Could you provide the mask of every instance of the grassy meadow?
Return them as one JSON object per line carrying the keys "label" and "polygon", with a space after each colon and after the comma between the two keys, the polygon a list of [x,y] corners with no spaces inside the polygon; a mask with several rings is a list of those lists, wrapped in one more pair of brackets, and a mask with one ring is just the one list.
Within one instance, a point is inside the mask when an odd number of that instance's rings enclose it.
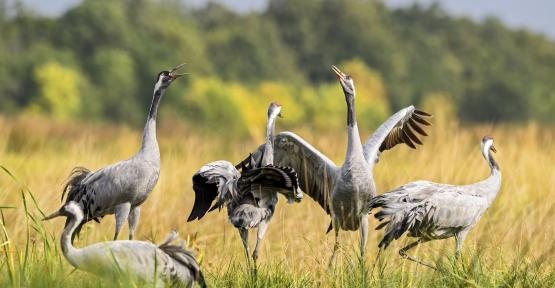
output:
{"label": "grassy meadow", "polygon": [[[503,174],[503,186],[496,202],[466,239],[462,261],[453,261],[454,239],[430,242],[411,252],[438,265],[440,271],[434,271],[402,259],[396,252],[411,240],[403,237],[388,248],[372,273],[377,244],[382,234],[370,229],[366,262],[357,259],[359,233],[341,233],[341,252],[334,267],[328,271],[327,262],[332,250],[333,234],[325,235],[330,219],[318,205],[307,196],[301,203],[288,205],[282,196],[261,249],[258,276],[255,280],[247,271],[242,247],[237,231],[228,223],[225,211],[210,213],[200,221],[187,223],[186,219],[195,198],[191,186],[191,175],[203,164],[217,159],[240,160],[258,145],[261,139],[226,139],[209,132],[191,129],[184,125],[162,122],[158,132],[162,161],[161,177],[155,189],[143,206],[136,239],[160,242],[174,227],[196,253],[210,287],[361,287],[365,286],[396,287],[555,287],[555,168],[555,130],[532,124],[520,126],[480,126],[464,127],[455,123],[437,122],[416,152],[404,146],[384,153],[374,172],[379,194],[408,182],[420,179],[457,184],[476,182],[488,176],[489,170],[478,148],[482,135],[489,134],[494,137],[498,151],[495,155]],[[59,208],[63,184],[73,167],[81,165],[93,170],[131,156],[139,149],[142,131],[124,126],[111,126],[107,124],[63,123],[28,116],[19,118],[0,118],[0,164],[5,169],[0,170],[0,287],[112,287],[117,282],[101,279],[81,271],[75,271],[63,257],[58,243],[64,220],[40,221],[43,215]],[[314,132],[308,127],[294,130],[340,165],[345,153],[346,131]],[[110,215],[99,224],[93,222],[86,225],[74,246],[81,247],[100,241],[111,240],[115,221]],[[359,122],[362,136],[366,138],[375,128]],[[119,238],[127,239],[127,224]],[[370,223],[371,229],[378,224],[372,216]],[[123,288],[133,283],[119,283]]]}

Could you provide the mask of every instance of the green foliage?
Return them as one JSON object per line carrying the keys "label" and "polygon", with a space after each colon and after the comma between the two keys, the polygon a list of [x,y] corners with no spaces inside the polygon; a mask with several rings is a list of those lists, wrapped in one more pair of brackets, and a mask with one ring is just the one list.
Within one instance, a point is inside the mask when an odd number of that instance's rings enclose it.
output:
{"label": "green foliage", "polygon": [[[555,106],[555,42],[527,31],[512,31],[494,17],[477,24],[469,19],[450,17],[436,4],[425,7],[417,4],[410,7],[392,10],[379,1],[337,0],[304,1],[270,0],[267,11],[239,14],[213,3],[197,10],[185,7],[176,0],[137,0],[129,1],[86,0],[56,19],[35,16],[18,5],[15,16],[7,17],[0,3],[0,112],[13,114],[30,110],[56,114],[61,118],[105,119],[139,125],[151,100],[154,76],[162,70],[186,61],[191,80],[182,79],[170,89],[213,95],[201,100],[192,96],[178,97],[183,92],[170,92],[162,104],[180,108],[179,113],[187,121],[213,129],[218,125],[208,123],[225,119],[238,126],[226,130],[256,135],[260,129],[252,127],[264,117],[250,115],[266,108],[269,101],[283,101],[289,116],[282,122],[286,125],[305,123],[324,129],[342,127],[344,104],[328,66],[335,64],[354,77],[358,89],[357,106],[359,121],[373,125],[393,111],[405,106],[422,103],[426,96],[440,91],[455,107],[459,117],[466,122],[508,121],[512,122],[539,121],[553,125]],[[58,96],[45,96],[45,83],[39,83],[31,72],[52,61],[77,73],[79,80],[77,86],[81,108],[52,108]],[[229,103],[233,109],[214,107],[215,103]],[[214,82],[218,88],[200,88]],[[44,81],[54,81],[56,74]]]}
{"label": "green foliage", "polygon": [[58,119],[70,119],[77,116],[80,110],[81,102],[79,91],[79,75],[72,69],[61,65],[55,62],[50,62],[36,68],[33,72],[33,77],[37,84],[38,88],[38,97],[33,101],[29,107],[30,111],[49,114]]}
{"label": "green foliage", "polygon": [[237,105],[238,98],[241,91],[235,88],[232,94],[232,88],[215,78],[206,78],[198,79],[194,78],[183,98],[185,109],[190,112],[186,116],[210,130],[222,131],[226,130],[233,133],[241,133],[246,132],[247,127],[245,121],[246,114],[241,114],[241,107]]}
{"label": "green foliage", "polygon": [[128,120],[136,123],[144,118],[140,104],[137,98],[138,91],[137,90],[138,82],[135,74],[136,68],[132,59],[128,53],[122,50],[116,49],[103,49],[94,54],[92,61],[92,68],[90,72],[93,77],[92,81],[98,89],[97,92],[98,98],[96,102],[101,110],[101,115],[107,118],[121,121]]}

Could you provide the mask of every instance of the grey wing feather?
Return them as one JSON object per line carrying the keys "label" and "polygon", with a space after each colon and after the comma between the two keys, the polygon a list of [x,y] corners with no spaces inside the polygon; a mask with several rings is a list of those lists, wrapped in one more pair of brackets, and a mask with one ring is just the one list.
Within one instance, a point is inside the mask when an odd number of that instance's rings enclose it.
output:
{"label": "grey wing feather", "polygon": [[453,231],[459,231],[474,226],[488,207],[487,199],[464,192],[464,186],[458,186],[443,184],[439,184],[427,181],[418,181],[407,184],[396,189],[373,198],[369,203],[369,210],[380,208],[380,211],[374,215],[381,223],[376,229],[386,228],[384,236],[378,247],[387,247],[392,240],[397,239],[407,231],[411,231],[411,236],[417,236],[431,238],[442,238],[447,235],[451,236]]}
{"label": "grey wing feather", "polygon": [[227,201],[235,199],[238,195],[237,186],[237,181],[240,177],[239,171],[229,161],[216,161],[205,165],[198,170],[193,176],[193,189],[195,192],[195,200],[193,208],[188,218],[189,221],[200,219],[209,211],[213,201],[218,198],[215,207],[220,207]]}
{"label": "grey wing feather", "polygon": [[201,271],[200,267],[192,253],[184,248],[182,244],[176,245],[170,243],[174,242],[178,237],[178,233],[174,230],[163,243],[158,246],[158,248],[168,255],[172,260],[176,262],[177,266],[187,270],[192,275],[194,280],[199,283],[200,287],[206,287],[205,279]]}
{"label": "grey wing feather", "polygon": [[[328,158],[300,137],[292,132],[282,132],[277,135],[274,140],[274,164],[281,166],[288,166],[294,169],[298,174],[300,188],[312,198],[319,203],[322,208],[329,214],[330,212],[329,201],[331,190],[334,186],[336,176],[338,172],[337,166]],[[260,151],[256,151],[260,154]]]}
{"label": "grey wing feather", "polygon": [[[132,180],[130,176],[123,173],[122,169],[126,167],[127,163],[125,160],[109,166],[93,172],[83,167],[77,167],[73,169],[62,193],[62,199],[67,192],[66,203],[73,201],[79,204],[83,210],[85,216],[84,223],[94,219],[98,222],[97,218],[103,216],[99,214],[99,210],[103,210],[112,207],[113,202],[118,200],[114,195],[124,189],[128,180]],[[99,190],[103,193],[96,194]]]}
{"label": "grey wing feather", "polygon": [[432,116],[429,113],[415,109],[412,105],[399,111],[393,115],[380,126],[366,142],[363,148],[364,156],[368,163],[372,166],[378,161],[380,153],[384,151],[392,148],[399,144],[404,143],[414,149],[416,148],[415,143],[422,146],[422,143],[417,135],[427,136],[426,132],[425,132],[420,125],[430,126],[431,124],[423,118]]}

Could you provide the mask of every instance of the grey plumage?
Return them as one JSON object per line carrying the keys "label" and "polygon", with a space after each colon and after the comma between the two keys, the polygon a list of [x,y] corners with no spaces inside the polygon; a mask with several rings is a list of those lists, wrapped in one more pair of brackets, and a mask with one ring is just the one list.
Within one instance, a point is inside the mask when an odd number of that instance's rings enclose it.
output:
{"label": "grey plumage", "polygon": [[[412,130],[424,136],[427,135],[419,125],[431,125],[421,117],[427,117],[432,115],[410,106],[396,113],[380,126],[366,143],[362,145],[359,135],[354,104],[355,98],[355,86],[352,78],[342,72],[336,67],[331,66],[338,77],[347,103],[347,118],[348,140],[346,156],[343,165],[339,167],[332,161],[300,137],[292,132],[282,132],[275,137],[274,158],[276,165],[289,166],[298,171],[300,188],[321,205],[326,212],[331,215],[332,221],[331,227],[335,230],[336,240],[330,263],[331,264],[338,248],[338,236],[340,230],[360,230],[361,234],[360,249],[364,253],[367,236],[368,210],[368,203],[372,197],[377,195],[372,173],[373,166],[378,160],[380,153],[402,143],[407,144],[410,148],[415,148],[414,143],[421,144],[421,142]],[[260,158],[265,152],[265,147],[261,146],[252,154],[255,159]]]}
{"label": "grey plumage", "polygon": [[[259,244],[263,238],[269,221],[273,215],[278,199],[278,193],[283,194],[290,202],[302,200],[302,194],[298,184],[297,173],[291,167],[273,166],[273,146],[275,119],[280,115],[281,105],[272,102],[268,110],[268,118],[266,140],[264,147],[271,152],[258,157],[256,161],[250,156],[235,167],[228,161],[217,161],[204,165],[193,175],[193,188],[195,192],[195,202],[188,221],[200,219],[209,211],[226,206],[230,223],[239,229],[248,259],[250,259],[250,249],[248,243],[248,229],[258,228],[257,242],[252,257],[257,261]],[[216,200],[211,209],[209,206]]]}
{"label": "grey plumage", "polygon": [[136,280],[160,287],[168,286],[191,287],[195,281],[202,287],[206,287],[203,275],[198,264],[192,254],[180,245],[170,244],[178,237],[175,231],[159,246],[149,242],[132,240],[120,241],[110,241],[98,243],[82,248],[73,247],[71,238],[76,229],[84,219],[83,210],[78,203],[70,201],[56,212],[44,219],[45,221],[62,215],[68,218],[60,240],[63,254],[70,264],[77,269],[89,272],[103,277],[118,278],[122,277]]}
{"label": "grey plumage", "polygon": [[123,224],[127,219],[129,224],[129,238],[132,239],[135,229],[138,224],[140,215],[140,206],[146,199],[158,181],[160,170],[160,154],[156,136],[156,120],[159,103],[169,85],[177,78],[183,75],[173,73],[183,64],[168,71],[162,71],[158,75],[154,90],[152,103],[150,107],[144,131],[141,148],[137,154],[127,160],[119,162],[103,168],[95,172],[91,172],[85,168],[79,167],[74,169],[62,193],[62,199],[67,193],[66,204],[72,201],[78,204],[84,212],[85,216],[82,223],[77,227],[75,235],[79,234],[82,225],[91,220],[97,221],[105,215],[115,214],[116,220],[114,239],[116,239]]}
{"label": "grey plumage", "polygon": [[[420,243],[432,240],[456,237],[456,253],[459,254],[468,231],[474,227],[496,198],[501,186],[501,173],[499,167],[493,158],[490,151],[495,151],[492,137],[483,137],[481,144],[481,148],[483,155],[490,167],[491,173],[487,179],[473,184],[459,186],[422,181],[411,182],[374,198],[369,203],[370,210],[379,209],[375,216],[381,223],[376,229],[385,228],[385,234],[378,247],[386,248],[393,240],[397,239],[407,232],[409,237],[418,237],[418,241],[406,247],[400,251],[402,256],[408,257],[405,252]],[[412,257],[408,258],[429,266]]]}

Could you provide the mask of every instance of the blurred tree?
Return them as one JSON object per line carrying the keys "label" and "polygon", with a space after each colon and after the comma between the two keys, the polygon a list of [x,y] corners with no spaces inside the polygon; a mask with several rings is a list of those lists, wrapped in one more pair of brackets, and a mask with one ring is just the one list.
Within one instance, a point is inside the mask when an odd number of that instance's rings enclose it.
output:
{"label": "blurred tree", "polygon": [[459,115],[464,120],[472,122],[502,122],[506,121],[511,122],[528,120],[529,111],[529,104],[526,95],[523,91],[519,91],[517,86],[514,81],[500,80],[493,80],[477,90],[469,90],[467,95],[461,99]]}
{"label": "blurred tree", "polygon": [[[329,68],[331,64],[343,63],[340,67],[354,76],[358,88],[357,110],[361,121],[373,123],[402,106],[429,101],[428,96],[439,91],[455,105],[460,116],[467,122],[533,120],[554,123],[555,59],[555,43],[543,36],[520,30],[510,30],[497,19],[488,18],[481,22],[449,16],[438,4],[389,9],[379,0],[324,0],[312,1],[270,0],[267,11],[240,14],[213,3],[197,10],[186,8],[180,0],[86,0],[58,18],[39,17],[19,3],[13,15],[6,15],[4,0],[0,1],[0,112],[16,113],[38,104],[44,83],[39,83],[31,71],[53,62],[76,73],[81,104],[80,113],[87,119],[103,118],[131,123],[142,123],[146,108],[150,102],[154,77],[160,71],[184,62],[191,76],[176,82],[164,102],[190,121],[195,121],[194,113],[200,113],[200,122],[212,129],[208,120],[217,122],[220,114],[238,128],[239,133],[258,134],[260,117],[255,111],[265,110],[269,98],[283,102],[289,115],[282,123],[286,125],[315,122],[317,127],[330,128],[326,121],[342,127],[344,123],[344,100]],[[200,99],[177,97],[171,91],[186,91],[202,95]],[[228,103],[233,115],[227,109],[210,107],[214,103]]]}
{"label": "blurred tree", "polygon": [[39,94],[35,101],[29,107],[29,111],[43,113],[51,115],[55,118],[66,120],[76,117],[79,113],[81,104],[79,92],[79,74],[71,68],[62,66],[61,64],[54,62],[50,62],[36,68],[33,72],[33,77],[37,84]]}
{"label": "blurred tree", "polygon": [[184,108],[189,112],[186,118],[196,126],[202,127],[208,131],[220,132],[239,135],[243,135],[248,131],[248,127],[246,118],[247,114],[242,112],[242,108],[246,111],[251,111],[250,107],[242,107],[237,105],[242,102],[237,99],[245,99],[243,93],[248,93],[247,91],[236,86],[232,88],[216,78],[193,78],[188,90],[183,95]]}
{"label": "blurred tree", "polygon": [[[92,68],[89,72],[93,78],[91,79],[97,88],[97,100],[100,104],[101,109],[101,113],[105,118],[113,120],[117,122],[128,122],[138,124],[143,122],[147,109],[146,107],[140,107],[141,103],[139,100],[134,62],[127,52],[117,49],[100,49],[94,55],[92,61]],[[142,92],[149,96],[147,91]]]}
{"label": "blurred tree", "polygon": [[[270,79],[275,80],[302,81],[302,77],[295,65],[295,58],[287,46],[283,45],[274,23],[253,15],[240,18],[225,17],[225,22],[209,21],[206,36],[208,53],[211,57],[214,66],[218,68],[215,72],[226,80],[236,80],[253,82]],[[213,13],[223,14],[222,8],[216,5],[210,5],[203,11],[211,17]]]}
{"label": "blurred tree", "polygon": [[[93,55],[96,49],[103,47],[113,47],[130,48],[131,40],[134,30],[131,26],[127,18],[125,1],[93,0],[85,0],[82,4],[70,10],[59,19],[56,23],[56,33],[53,35],[54,41],[57,45],[65,47],[71,47],[78,55],[89,56]],[[84,63],[90,58],[83,58]]]}

